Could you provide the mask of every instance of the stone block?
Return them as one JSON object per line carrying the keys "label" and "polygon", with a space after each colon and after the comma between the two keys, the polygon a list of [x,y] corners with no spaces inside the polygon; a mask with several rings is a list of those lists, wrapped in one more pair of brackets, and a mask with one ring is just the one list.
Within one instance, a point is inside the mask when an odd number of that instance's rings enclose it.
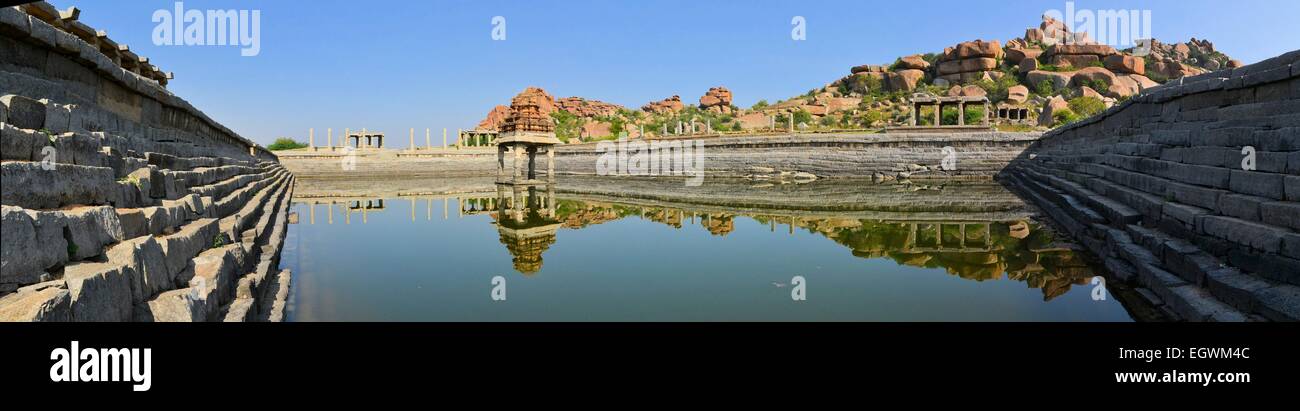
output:
{"label": "stone block", "polygon": [[202,219],[191,223],[183,227],[176,233],[159,238],[159,242],[162,246],[170,275],[173,279],[189,264],[190,260],[204,250],[212,247],[219,232],[219,224],[217,219]]}
{"label": "stone block", "polygon": [[70,260],[76,261],[102,254],[105,246],[117,243],[125,239],[118,215],[112,206],[99,206],[97,207],[79,207],[74,209],[63,211],[66,219],[67,236],[71,243],[68,251]]}
{"label": "stone block", "polygon": [[1275,227],[1230,217],[1216,216],[1204,216],[1199,219],[1202,233],[1259,250],[1272,253],[1277,253],[1281,251],[1282,237],[1287,231]]}
{"label": "stone block", "polygon": [[112,264],[126,266],[131,279],[132,302],[138,304],[148,300],[160,292],[174,288],[174,283],[168,270],[161,245],[151,236],[144,236],[124,241],[110,248],[107,252],[107,261]]}
{"label": "stone block", "polygon": [[18,38],[25,37],[30,34],[30,27],[27,15],[18,9],[11,7],[0,7],[0,31]]}
{"label": "stone block", "polygon": [[0,165],[0,200],[4,204],[18,206],[31,209],[51,209],[71,205],[88,205],[109,204],[117,192],[109,191],[115,181],[112,168],[69,165],[63,164],[43,167],[41,163],[31,162],[7,162]]}
{"label": "stone block", "polygon": [[122,229],[124,239],[130,239],[150,234],[148,221],[145,217],[142,209],[136,208],[129,209],[123,208],[116,209]]}
{"label": "stone block", "polygon": [[1271,200],[1261,197],[1238,194],[1226,194],[1221,197],[1217,209],[1221,213],[1228,216],[1255,221],[1260,221],[1260,204]]}
{"label": "stone block", "polygon": [[34,284],[46,269],[68,261],[68,243],[64,238],[64,220],[60,212],[38,212],[11,206],[2,206],[0,210],[0,229],[3,229],[3,241],[0,241],[0,260],[5,261],[0,267],[0,284]]}
{"label": "stone block", "polygon": [[9,94],[0,97],[0,105],[6,106],[8,123],[22,129],[36,130],[40,130],[45,127],[47,106],[36,100],[22,96]]}
{"label": "stone block", "polygon": [[1300,288],[1292,285],[1278,285],[1272,287],[1261,289],[1255,292],[1255,297],[1257,304],[1257,312],[1270,320],[1291,322],[1300,321]]}
{"label": "stone block", "polygon": [[1261,220],[1266,224],[1289,228],[1293,230],[1300,231],[1300,203],[1294,202],[1267,202],[1260,204],[1260,208]]}
{"label": "stone block", "polygon": [[1241,310],[1252,312],[1257,311],[1255,300],[1255,292],[1271,286],[1273,284],[1257,277],[1242,273],[1236,268],[1227,267],[1211,271],[1206,274],[1206,286],[1210,293],[1225,303]]}
{"label": "stone block", "polygon": [[206,312],[202,302],[195,298],[198,292],[189,288],[184,288],[161,293],[157,297],[139,305],[135,309],[135,320],[139,322],[201,322],[206,320]]}
{"label": "stone block", "polygon": [[1294,127],[1285,127],[1280,129],[1255,131],[1253,136],[1254,144],[1241,144],[1241,146],[1248,145],[1254,145],[1257,150],[1262,151],[1284,152],[1295,151],[1300,151],[1300,128]]}
{"label": "stone block", "polygon": [[1296,175],[1288,175],[1283,177],[1283,183],[1285,195],[1285,199],[1289,201],[1300,201],[1300,176]]}
{"label": "stone block", "polygon": [[0,322],[66,322],[71,321],[70,305],[71,301],[70,295],[62,281],[52,281],[22,288],[13,293],[0,297]]}
{"label": "stone block", "polygon": [[1276,199],[1281,199],[1285,198],[1284,184],[1284,176],[1280,174],[1254,171],[1232,170],[1228,189],[1234,192]]}
{"label": "stone block", "polygon": [[1165,298],[1167,305],[1184,320],[1192,322],[1246,322],[1245,314],[1215,299],[1205,290],[1199,287],[1190,285],[1171,288],[1170,293],[1174,298]]}
{"label": "stone block", "polygon": [[123,322],[132,320],[133,303],[132,299],[131,278],[128,267],[109,263],[79,263],[66,266],[63,278],[67,284],[71,299],[71,313],[73,322]]}

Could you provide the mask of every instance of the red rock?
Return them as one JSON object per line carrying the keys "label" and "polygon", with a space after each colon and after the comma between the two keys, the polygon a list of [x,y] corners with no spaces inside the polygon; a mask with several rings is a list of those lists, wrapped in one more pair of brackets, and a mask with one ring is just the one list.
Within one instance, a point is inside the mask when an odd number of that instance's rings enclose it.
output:
{"label": "red rock", "polygon": [[886,67],[879,65],[859,65],[851,68],[851,73],[854,74],[868,72],[882,73],[886,71]]}
{"label": "red rock", "polygon": [[961,60],[961,72],[986,71],[992,70],[998,68],[998,61],[992,58],[971,58],[967,59]]}
{"label": "red rock", "polygon": [[1005,57],[1007,61],[1013,64],[1018,64],[1027,59],[1035,59],[1043,53],[1043,50],[1031,48],[1008,48],[1005,52]]}
{"label": "red rock", "polygon": [[1244,65],[1240,60],[1232,59],[1227,62],[1227,68],[1236,68],[1241,67]]}
{"label": "red rock", "polygon": [[1026,73],[1037,70],[1039,65],[1037,59],[1025,59],[1019,63],[1019,72],[1023,74]]}
{"label": "red rock", "polygon": [[617,114],[623,107],[619,105],[595,100],[587,100],[580,97],[567,97],[556,100],[556,105],[558,109],[567,111],[579,117],[590,118],[605,116],[609,116]]}
{"label": "red rock", "polygon": [[715,109],[715,111],[720,111],[729,112],[732,101],[732,93],[724,87],[719,86],[711,88],[699,100],[699,107],[702,109]]}
{"label": "red rock", "polygon": [[918,82],[924,78],[925,72],[921,70],[911,69],[906,70],[900,70],[896,72],[887,73],[886,78],[885,87],[892,91],[911,91],[915,89]]}
{"label": "red rock", "polygon": [[1099,100],[1103,99],[1102,95],[1090,87],[1084,86],[1080,88],[1080,93],[1079,93],[1081,97],[1091,97],[1095,98]]}
{"label": "red rock", "polygon": [[1132,74],[1145,74],[1145,60],[1141,58],[1125,55],[1116,54],[1108,56],[1104,59],[1104,63],[1105,67],[1117,73]]}
{"label": "red rock", "polygon": [[930,67],[930,63],[924,60],[924,58],[920,55],[913,55],[900,58],[896,64],[896,68],[899,70],[911,69],[920,70],[925,70]]}
{"label": "red rock", "polygon": [[510,112],[510,107],[503,105],[497,105],[490,111],[485,119],[480,122],[476,128],[477,130],[498,131],[501,125],[509,114]]}
{"label": "red rock", "polygon": [[1003,57],[1003,51],[999,42],[995,40],[987,42],[979,40],[960,43],[954,48],[955,58],[964,59],[980,57],[999,59]]}
{"label": "red rock", "polygon": [[1022,104],[1027,101],[1029,95],[1029,91],[1027,87],[1023,85],[1015,85],[1007,89],[1008,94],[1006,101],[1013,104]]}
{"label": "red rock", "polygon": [[676,112],[681,111],[684,107],[679,96],[675,95],[661,101],[653,102],[647,104],[642,107],[642,110],[653,113]]}
{"label": "red rock", "polygon": [[1068,110],[1068,104],[1064,99],[1059,96],[1054,96],[1045,104],[1039,118],[1038,124],[1042,126],[1051,126],[1054,124],[1053,113],[1061,110]]}

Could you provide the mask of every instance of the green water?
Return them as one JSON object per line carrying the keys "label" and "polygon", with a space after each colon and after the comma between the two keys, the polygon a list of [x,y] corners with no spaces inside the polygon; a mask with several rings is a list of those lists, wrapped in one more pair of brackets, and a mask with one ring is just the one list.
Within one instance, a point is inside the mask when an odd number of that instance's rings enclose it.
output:
{"label": "green water", "polygon": [[[612,198],[574,198],[560,192],[548,204],[540,193],[521,203],[487,193],[477,195],[305,200],[292,205],[298,221],[289,228],[282,264],[294,272],[288,318],[297,321],[1131,321],[1130,316],[1111,294],[1096,291],[1091,281],[1098,274],[1077,254],[1033,220],[977,221],[957,212],[946,221],[929,217],[909,221],[905,212],[890,219],[863,218],[852,213],[753,210],[679,203],[649,205]],[[523,206],[522,213],[498,210],[502,204]]]}

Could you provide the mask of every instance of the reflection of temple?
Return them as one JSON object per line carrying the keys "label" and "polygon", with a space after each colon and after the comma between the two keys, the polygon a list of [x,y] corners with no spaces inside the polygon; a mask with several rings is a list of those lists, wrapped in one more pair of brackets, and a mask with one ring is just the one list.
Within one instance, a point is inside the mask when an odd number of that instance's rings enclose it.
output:
{"label": "reflection of temple", "polygon": [[501,241],[512,255],[515,269],[524,275],[530,275],[540,270],[542,265],[542,255],[556,240],[556,233],[562,225],[556,216],[554,184],[498,184],[497,189],[498,194],[495,202],[497,210],[496,218]]}

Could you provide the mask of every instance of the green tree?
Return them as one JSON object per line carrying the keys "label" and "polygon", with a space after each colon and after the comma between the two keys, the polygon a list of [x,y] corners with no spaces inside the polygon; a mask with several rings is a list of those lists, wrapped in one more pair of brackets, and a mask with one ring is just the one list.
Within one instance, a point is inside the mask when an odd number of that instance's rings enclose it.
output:
{"label": "green tree", "polygon": [[1082,118],[1090,117],[1099,113],[1105,110],[1105,105],[1099,98],[1088,96],[1083,96],[1069,100],[1068,104],[1070,111]]}
{"label": "green tree", "polygon": [[557,110],[551,113],[551,117],[556,121],[555,131],[558,139],[567,143],[572,139],[576,140],[580,137],[581,129],[581,119],[575,115],[565,110]]}
{"label": "green tree", "polygon": [[267,149],[272,151],[289,150],[303,148],[307,147],[307,145],[289,138],[282,137],[275,140],[271,145],[267,146]]}
{"label": "green tree", "polygon": [[759,101],[754,104],[751,108],[751,109],[756,110],[762,109],[768,107],[769,103],[764,99],[760,99]]}

